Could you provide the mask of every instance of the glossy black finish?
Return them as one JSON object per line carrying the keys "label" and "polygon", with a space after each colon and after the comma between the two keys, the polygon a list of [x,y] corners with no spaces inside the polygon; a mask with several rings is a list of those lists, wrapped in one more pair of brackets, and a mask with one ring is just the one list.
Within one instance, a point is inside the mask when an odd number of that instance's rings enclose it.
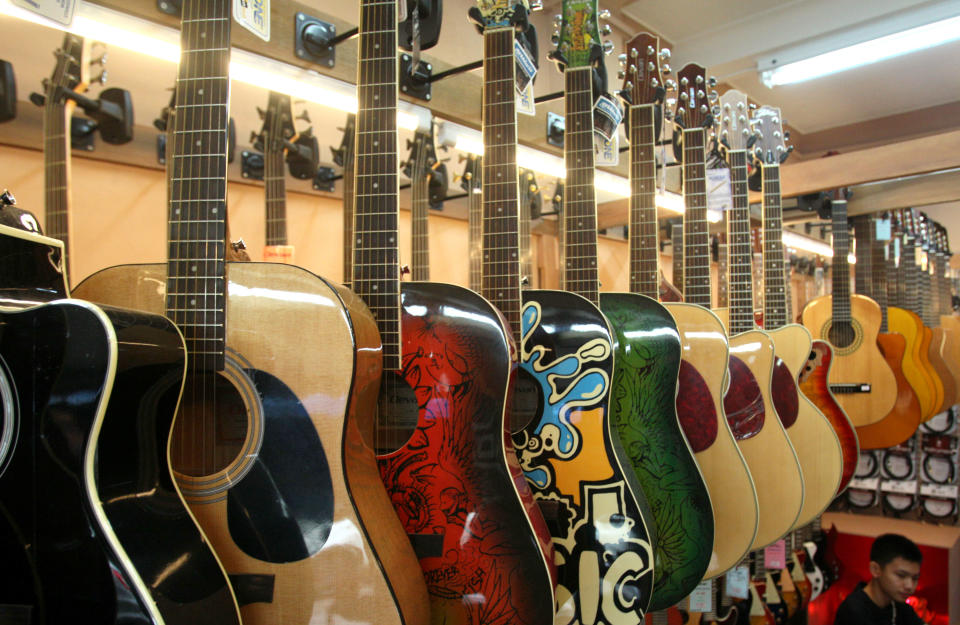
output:
{"label": "glossy black finish", "polygon": [[[67,297],[66,287],[62,270],[62,247],[49,244],[50,240],[21,230],[14,232],[5,227],[0,229],[0,302],[5,300],[12,301],[43,302]],[[5,208],[4,213],[9,212],[12,208]]]}

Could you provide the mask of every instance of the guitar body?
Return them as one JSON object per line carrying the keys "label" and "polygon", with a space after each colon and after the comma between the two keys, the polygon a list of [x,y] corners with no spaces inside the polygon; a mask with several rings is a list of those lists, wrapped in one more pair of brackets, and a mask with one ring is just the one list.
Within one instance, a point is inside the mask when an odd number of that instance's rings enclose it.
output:
{"label": "guitar body", "polygon": [[[760,514],[758,531],[750,550],[768,545],[777,540],[794,526],[802,508],[804,497],[804,482],[796,453],[776,414],[771,395],[773,368],[775,358],[773,340],[764,332],[755,329],[730,338],[730,383],[724,399],[725,414],[748,466],[756,488]],[[721,310],[717,313],[724,319],[727,311]]]}
{"label": "guitar body", "polygon": [[952,315],[940,315],[941,327],[946,331],[946,338],[943,356],[954,377],[956,385],[960,388],[960,319]]}
{"label": "guitar body", "polygon": [[921,421],[921,408],[917,395],[904,374],[903,364],[907,361],[907,340],[900,334],[889,332],[878,335],[878,346],[887,361],[897,380],[897,401],[894,409],[887,417],[876,423],[856,429],[857,435],[862,449],[880,449],[897,445],[903,442],[913,435]]}
{"label": "guitar body", "polygon": [[925,420],[933,415],[936,391],[933,380],[933,372],[926,362],[921,358],[921,349],[924,333],[924,326],[919,316],[915,313],[904,308],[889,306],[887,310],[889,332],[903,335],[906,344],[901,366],[904,376],[916,395],[921,411],[921,419]]}
{"label": "guitar body", "polygon": [[734,566],[743,559],[756,537],[759,515],[756,492],[750,472],[724,415],[723,396],[727,376],[728,344],[723,324],[713,312],[697,305],[677,303],[664,305],[674,319],[681,339],[682,353],[676,401],[677,416],[707,486],[714,513],[714,533],[713,548],[705,578],[716,577]]}
{"label": "guitar body", "polygon": [[817,552],[817,544],[811,541],[803,543],[803,548],[806,554],[806,558],[804,564],[804,573],[810,583],[811,591],[811,600],[816,599],[826,589],[826,581],[824,575],[815,560],[815,556]]}
{"label": "guitar body", "polygon": [[800,605],[801,609],[805,608],[809,603],[812,597],[812,584],[805,574],[804,569],[804,562],[808,556],[802,548],[795,548],[790,555],[790,559],[788,562],[789,573],[800,598]]}
{"label": "guitar body", "polygon": [[929,359],[943,387],[943,398],[938,413],[947,410],[956,403],[957,395],[957,389],[952,372],[945,360],[943,354],[946,337],[944,330],[940,327],[932,327],[931,332],[931,342],[928,353]]}
{"label": "guitar body", "polygon": [[802,392],[829,421],[835,432],[841,447],[843,459],[843,470],[837,493],[843,492],[847,487],[855,472],[859,456],[858,432],[853,426],[830,390],[828,382],[830,369],[832,365],[832,348],[826,341],[814,340],[811,345],[810,355],[799,376],[799,387]]}
{"label": "guitar body", "polygon": [[[833,348],[833,365],[830,370],[829,384],[832,391],[855,427],[880,421],[893,409],[896,399],[896,379],[876,344],[881,322],[881,310],[873,300],[861,295],[853,294],[849,297],[854,338],[851,344],[841,347],[834,344],[830,341],[829,333],[832,323],[832,295],[817,297],[806,305],[802,314],[803,323],[815,338],[830,342]],[[848,385],[847,389],[862,389],[864,384],[870,384],[867,392],[838,392],[837,385]]]}
{"label": "guitar body", "polygon": [[521,466],[545,517],[554,542],[559,579],[556,595],[558,608],[555,623],[611,622],[640,622],[650,602],[654,581],[654,546],[656,539],[652,523],[648,524],[643,496],[609,416],[615,345],[605,316],[586,299],[569,292],[531,290],[523,291],[521,365],[520,382],[536,384],[536,397],[517,408],[516,418],[527,424],[513,435]]}
{"label": "guitar body", "polygon": [[[749,608],[747,612],[749,625],[778,625],[776,617],[769,604],[764,601],[761,597],[766,590],[766,582],[750,581],[750,591]],[[778,607],[776,603],[772,603],[774,608]]]}
{"label": "guitar body", "polygon": [[[764,609],[764,622],[770,625],[784,625],[788,617],[788,608],[785,600],[781,595],[773,578],[773,573],[768,571],[765,576],[765,581],[755,581],[753,582]],[[754,620],[751,611],[751,624]]]}
{"label": "guitar body", "polygon": [[919,344],[919,362],[922,368],[927,371],[932,388],[932,399],[929,414],[925,416],[924,421],[928,420],[941,411],[944,397],[944,387],[939,373],[931,360],[930,354],[930,350],[933,339],[933,334],[932,329],[924,325],[921,330]]}
{"label": "guitar body", "polygon": [[797,375],[803,368],[811,352],[812,340],[809,331],[801,325],[789,324],[767,333],[773,341],[777,357],[774,367],[772,393],[774,406],[798,457],[802,473],[804,497],[803,506],[794,527],[805,525],[821,514],[835,497],[843,474],[843,453],[837,436],[829,421],[806,397],[798,392]]}
{"label": "guitar body", "polygon": [[412,435],[399,449],[377,457],[380,474],[394,507],[416,551],[430,595],[432,623],[483,623],[552,624],[554,615],[552,574],[520,496],[533,500],[521,477],[519,491],[508,462],[515,452],[504,434],[507,402],[511,377],[513,348],[496,308],[471,290],[448,284],[414,282],[402,284],[402,370],[398,373],[404,384],[385,384],[392,409],[380,420],[417,423]]}
{"label": "guitar body", "polygon": [[[4,308],[0,314],[0,396],[3,412],[0,454],[0,553],[4,563],[0,577],[0,601],[6,621],[21,623],[160,623],[158,614],[150,609],[151,596],[105,516],[96,479],[97,448],[117,370],[117,338],[104,311],[84,302],[60,301],[25,309]],[[179,362],[158,358],[156,373],[183,376],[182,351]],[[135,314],[137,321],[148,323],[156,318]],[[175,328],[162,319],[176,338]]]}
{"label": "guitar body", "polygon": [[679,424],[676,406],[676,383],[681,361],[681,341],[674,319],[663,305],[643,295],[628,293],[600,293],[601,308],[614,332],[616,345],[615,364],[609,413],[632,468],[635,472],[656,524],[658,539],[655,548],[655,583],[650,612],[668,608],[689,595],[703,577],[708,567],[714,540],[714,519],[710,496]]}
{"label": "guitar body", "polygon": [[[375,471],[372,451],[362,443],[363,429],[373,423],[355,419],[350,407],[359,389],[378,387],[367,376],[374,375],[369,358],[357,358],[357,347],[376,353],[376,346],[358,342],[353,321],[369,314],[355,299],[346,306],[337,288],[299,267],[272,263],[227,263],[227,301],[226,368],[213,381],[194,371],[188,374],[173,436],[208,430],[216,439],[198,448],[211,448],[199,459],[190,445],[171,444],[170,457],[179,489],[230,576],[243,621],[249,624],[302,624],[333,621],[395,623],[427,622],[424,586],[408,573],[415,557],[403,543],[375,542],[356,511],[381,510],[376,526],[390,525],[385,492],[349,481],[360,473]],[[75,292],[90,298],[145,311],[164,310],[167,265],[136,265],[108,268],[86,279]],[[265,333],[265,328],[297,328],[295,333]],[[385,574],[406,567],[406,577],[388,578]],[[307,355],[323,357],[323,367],[307,360]],[[218,407],[210,424],[209,402]],[[160,401],[176,402],[170,393]]]}

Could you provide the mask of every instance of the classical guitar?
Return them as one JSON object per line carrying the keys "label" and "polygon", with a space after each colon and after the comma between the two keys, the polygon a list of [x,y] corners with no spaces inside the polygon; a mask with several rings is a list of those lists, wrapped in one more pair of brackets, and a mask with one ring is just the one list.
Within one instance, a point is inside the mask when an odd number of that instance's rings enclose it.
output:
{"label": "classical guitar", "polygon": [[468,229],[469,261],[468,284],[470,289],[479,292],[482,287],[482,260],[481,256],[482,238],[482,157],[470,154],[465,157],[464,169],[460,176],[460,186],[467,195],[468,211]]}
{"label": "classical guitar", "polygon": [[[664,92],[659,64],[660,52],[659,38],[642,32],[627,43],[631,61],[624,87],[629,103],[631,158],[630,243],[630,293],[600,293],[600,307],[610,323],[617,345],[609,415],[650,507],[657,530],[655,582],[650,608],[653,613],[674,605],[689,594],[705,575],[713,553],[714,519],[710,496],[678,420],[676,403],[677,383],[683,347],[677,323],[666,308],[657,301],[659,286],[658,226],[654,196],[655,167],[651,157],[654,138],[654,107],[662,103]],[[579,116],[583,111],[570,111]]]}
{"label": "classical guitar", "polygon": [[849,241],[846,192],[838,189],[834,195],[832,206],[833,259],[832,270],[833,294],[819,297],[807,303],[802,312],[802,321],[814,337],[828,341],[833,348],[833,366],[830,371],[829,386],[854,426],[858,427],[879,421],[892,410],[896,400],[897,387],[894,375],[877,346],[876,340],[882,320],[879,306],[872,300],[864,296],[850,293],[850,280],[848,259]]}
{"label": "classical guitar", "polygon": [[[759,516],[756,491],[747,465],[725,417],[723,399],[727,373],[728,345],[722,322],[709,308],[709,298],[694,287],[686,303],[664,303],[676,322],[683,348],[675,403],[679,421],[707,486],[714,514],[714,534],[712,554],[704,577],[716,577],[737,564],[747,552],[756,535]],[[640,211],[631,217],[631,241],[636,246],[631,253],[631,288],[644,293],[656,287],[658,253],[655,197],[654,108],[653,101],[638,99],[640,87],[634,85],[630,117],[632,206]],[[655,60],[650,58],[651,44],[628,46],[632,75],[644,72],[639,67]],[[675,256],[683,256],[682,227],[673,244]],[[675,279],[682,270],[682,264],[673,266]]]}
{"label": "classical guitar", "polygon": [[858,258],[855,268],[856,291],[878,302],[881,312],[881,323],[878,345],[897,380],[897,401],[893,409],[883,420],[856,429],[862,449],[880,449],[900,444],[913,435],[921,420],[922,414],[921,403],[909,380],[914,380],[923,391],[927,388],[914,356],[919,347],[918,339],[921,322],[901,309],[891,311],[888,306],[886,255],[888,247],[876,237],[877,224],[872,216],[865,215],[853,218]]}
{"label": "classical guitar", "polygon": [[[774,352],[772,339],[754,326],[753,296],[751,264],[752,253],[749,214],[743,214],[743,201],[739,200],[727,214],[727,248],[729,272],[729,308],[716,311],[730,334],[729,384],[724,399],[724,412],[748,466],[756,489],[759,511],[758,530],[751,547],[755,549],[775,541],[792,527],[800,511],[803,499],[803,482],[796,454],[779,421],[771,397]],[[705,125],[713,124],[707,108],[705,69],[691,63],[681,70],[679,76],[682,93],[678,102],[677,118],[683,120],[683,156],[684,178],[685,300],[709,305],[711,295],[710,282],[710,259],[706,202],[705,167]],[[733,179],[732,196],[745,196],[747,182],[746,175]],[[740,143],[741,149],[730,151],[729,159],[746,160],[745,143]],[[744,141],[742,131],[737,130],[739,140]]]}
{"label": "classical guitar", "polygon": [[437,158],[433,135],[433,124],[426,130],[417,130],[412,141],[408,140],[409,155],[402,172],[411,179],[411,229],[412,235],[411,276],[414,281],[430,281],[429,230],[429,210],[434,201],[437,186],[436,181],[443,180],[442,187],[446,185],[445,165]]}
{"label": "classical guitar", "polygon": [[[231,3],[226,0],[184,1],[172,161],[167,264],[118,267],[97,272],[77,288],[77,295],[139,309],[168,312],[185,336],[190,365],[170,442],[169,456],[177,486],[229,574],[244,623],[301,624],[323,621],[428,622],[426,592],[421,577],[409,574],[415,559],[379,480],[369,440],[379,367],[379,344],[373,319],[356,295],[296,266],[274,263],[225,263],[224,257]],[[176,398],[168,393],[160,399],[176,406]],[[323,366],[317,366],[315,354],[323,354]],[[337,571],[337,581],[331,584],[330,571]]]}
{"label": "classical guitar", "polygon": [[343,176],[343,283],[349,287],[352,278],[354,213],[353,209],[354,199],[354,165],[355,127],[356,119],[354,114],[348,114],[343,131],[342,141],[338,148],[331,147],[334,162],[342,168]]}
{"label": "classical guitar", "polygon": [[[379,1],[361,4],[358,85],[359,105],[356,123],[353,286],[374,313],[382,340],[384,369],[375,436],[380,476],[418,558],[430,598],[430,617],[409,623],[552,623],[554,600],[549,566],[536,534],[537,525],[544,529],[542,518],[528,516],[538,511],[518,469],[506,428],[506,411],[516,350],[497,310],[475,292],[455,285],[416,281],[401,284],[399,275],[397,129],[396,3]],[[509,177],[515,189],[516,170]]]}
{"label": "classical guitar", "polygon": [[484,213],[494,218],[484,226],[484,257],[500,261],[504,270],[484,275],[484,292],[495,300],[515,330],[520,329],[520,373],[516,395],[530,399],[514,407],[514,439],[524,472],[543,510],[556,549],[559,578],[556,622],[641,622],[649,604],[654,581],[654,539],[644,499],[610,416],[613,409],[614,341],[608,322],[598,308],[597,239],[593,149],[593,97],[595,68],[603,63],[596,0],[563,3],[557,48],[552,54],[564,72],[566,127],[564,147],[567,176],[563,191],[564,291],[524,290],[520,299],[518,244],[501,245],[501,236],[514,237],[513,219],[516,214],[516,123],[514,97],[514,31],[508,2],[484,3],[472,11],[484,23],[485,77],[484,100]]}
{"label": "classical guitar", "polygon": [[[0,599],[5,616],[31,623],[31,615],[46,622],[113,623],[117,613],[141,623],[239,623],[239,614],[225,573],[173,486],[167,463],[167,442],[185,371],[184,340],[172,322],[158,315],[98,306],[79,300],[50,298],[66,295],[61,242],[0,226],[0,246],[6,265],[17,267],[18,278],[3,277],[3,303],[0,309],[0,392],[3,408],[0,455],[0,556],[6,564],[0,577]],[[24,275],[36,281],[33,289],[25,289]]]}
{"label": "classical guitar", "polygon": [[[780,203],[779,165],[789,153],[785,145],[779,109],[763,107],[757,110],[749,122],[757,138],[752,151],[761,171],[764,192],[762,208],[763,228],[764,329],[773,341],[776,354],[772,384],[772,400],[778,416],[796,452],[802,472],[804,493],[803,505],[794,526],[804,525],[823,512],[839,491],[845,464],[845,455],[837,432],[828,419],[798,388],[798,377],[811,354],[812,338],[807,328],[790,322],[788,307],[789,294],[782,238],[782,213]],[[746,120],[748,107],[745,94],[732,90],[725,93],[720,100],[722,110],[721,141],[735,142],[732,136],[743,130],[742,120]],[[732,178],[738,182],[746,180],[746,162],[741,162],[735,150],[728,150]],[[855,465],[858,452],[854,435],[851,441],[850,423],[843,432],[846,442],[846,462]],[[745,218],[750,220],[746,195],[733,194],[734,211],[746,211]]]}

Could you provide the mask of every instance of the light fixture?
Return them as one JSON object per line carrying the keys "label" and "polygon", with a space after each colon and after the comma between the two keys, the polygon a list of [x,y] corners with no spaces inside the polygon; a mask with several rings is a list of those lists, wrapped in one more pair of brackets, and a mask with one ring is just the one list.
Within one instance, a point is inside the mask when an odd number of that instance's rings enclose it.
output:
{"label": "light fixture", "polygon": [[791,61],[788,53],[768,57],[759,61],[758,66],[762,82],[768,87],[797,83],[828,75],[943,44],[960,38],[960,16],[954,16],[863,41],[859,43]]}
{"label": "light fixture", "polygon": [[[782,233],[782,244],[787,247],[812,253],[829,258],[832,258],[834,254],[832,246],[822,241],[785,229]],[[856,264],[856,256],[852,253],[848,253],[848,262],[852,264]]]}

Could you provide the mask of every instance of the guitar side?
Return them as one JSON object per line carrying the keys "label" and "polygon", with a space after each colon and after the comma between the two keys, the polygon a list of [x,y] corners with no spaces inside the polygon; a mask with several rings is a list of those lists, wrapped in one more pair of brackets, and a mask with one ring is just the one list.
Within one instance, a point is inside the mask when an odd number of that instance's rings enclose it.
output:
{"label": "guitar side", "polygon": [[600,305],[615,333],[617,343],[610,409],[610,417],[653,514],[658,538],[655,548],[656,578],[650,610],[660,610],[677,603],[691,592],[703,577],[709,564],[714,538],[714,518],[709,493],[679,424],[676,408],[677,380],[681,358],[681,343],[676,324],[666,309],[653,299],[633,293],[600,293]]}
{"label": "guitar side", "polygon": [[[843,456],[838,437],[827,419],[797,388],[797,375],[805,364],[811,351],[812,339],[807,328],[794,324],[789,324],[767,333],[774,342],[775,352],[782,362],[775,366],[783,366],[787,369],[781,373],[782,378],[777,380],[775,368],[774,402],[791,443],[794,447],[802,469],[804,495],[803,505],[794,527],[805,525],[821,514],[833,499],[839,487],[843,472]],[[797,399],[796,418],[792,421],[780,413],[777,395],[784,392],[789,393]]]}
{"label": "guitar side", "polygon": [[901,364],[901,368],[904,376],[916,395],[920,408],[922,421],[933,413],[936,391],[932,378],[933,373],[926,364],[921,361],[921,346],[923,339],[923,324],[920,318],[916,313],[900,307],[889,306],[887,310],[889,331],[903,336],[906,343]]}
{"label": "guitar side", "polygon": [[933,341],[933,330],[923,324],[919,337],[919,354],[918,361],[920,365],[927,373],[932,389],[932,397],[931,406],[928,413],[923,417],[925,422],[941,411],[944,399],[944,388],[942,380],[939,373],[933,363],[930,355],[931,345]]}
{"label": "guitar side", "polygon": [[[649,605],[654,581],[654,527],[644,516],[641,503],[643,494],[631,471],[625,469],[627,459],[609,419],[610,388],[614,372],[614,346],[607,320],[588,300],[569,292],[530,290],[523,292],[521,370],[537,384],[540,397],[525,426],[513,436],[523,471],[542,509],[553,538],[558,566],[557,623],[592,620],[608,622],[639,622]],[[609,588],[620,589],[615,593],[603,591]]]}
{"label": "guitar side", "polygon": [[942,327],[932,327],[931,332],[931,341],[928,353],[929,360],[943,388],[943,397],[937,413],[947,410],[956,403],[957,395],[957,389],[952,372],[944,358],[943,354],[946,338],[946,334]]}
{"label": "guitar side", "polygon": [[[889,332],[878,335],[878,346],[887,361],[897,380],[897,400],[894,410],[879,422],[857,429],[857,435],[862,449],[880,449],[900,444],[913,435],[921,421],[921,406],[917,396],[904,373],[909,354],[909,343],[901,333]],[[888,318],[893,318],[892,309],[888,309]]]}
{"label": "guitar side", "polygon": [[[849,297],[855,337],[851,344],[842,348],[832,344],[834,364],[830,371],[829,385],[854,426],[858,427],[879,421],[889,413],[896,401],[896,379],[879,350],[876,343],[881,323],[881,312],[877,304],[865,296],[853,294]],[[814,338],[830,342],[829,333],[832,322],[832,296],[826,295],[810,301],[803,310],[802,321]],[[860,392],[836,392],[836,385],[844,385]],[[865,384],[869,384],[869,391],[859,391]]]}
{"label": "guitar side", "polygon": [[[335,288],[313,274],[294,266],[270,263],[227,263],[227,366],[214,389],[225,440],[239,444],[244,453],[222,461],[226,466],[211,476],[199,476],[174,469],[180,491],[230,576],[244,623],[309,623],[317,618],[399,624],[427,613],[402,614],[411,603],[394,598],[407,586],[390,584],[372,547],[367,526],[358,517],[354,500],[365,495],[347,481],[347,454],[355,450],[343,441],[356,366],[354,328]],[[137,265],[108,268],[86,279],[79,289],[89,297],[140,310],[163,311],[165,303],[166,265]],[[204,409],[183,400],[177,419]],[[170,448],[172,466],[185,466],[184,451]],[[314,354],[323,356],[323,366],[315,366],[305,359]],[[269,328],[296,328],[296,332],[264,332]],[[378,525],[392,522],[390,517],[377,518]],[[411,551],[406,561],[415,562]]]}
{"label": "guitar side", "polygon": [[748,466],[734,438],[724,414],[723,399],[727,373],[728,344],[723,324],[713,312],[693,304],[669,303],[664,305],[676,322],[683,350],[676,404],[678,417],[710,494],[714,515],[714,532],[713,549],[704,578],[716,577],[739,563],[747,553],[756,536],[759,522],[757,495]]}

